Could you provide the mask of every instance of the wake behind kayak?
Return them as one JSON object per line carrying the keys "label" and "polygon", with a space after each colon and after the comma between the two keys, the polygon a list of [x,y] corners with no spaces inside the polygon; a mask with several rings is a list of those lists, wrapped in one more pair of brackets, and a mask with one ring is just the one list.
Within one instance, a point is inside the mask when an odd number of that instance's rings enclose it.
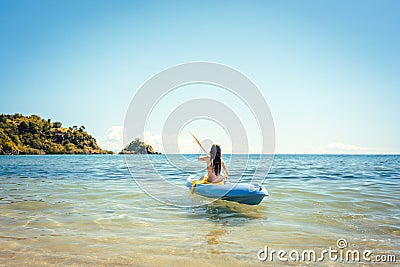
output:
{"label": "wake behind kayak", "polygon": [[190,189],[192,189],[192,185],[195,184],[193,192],[205,197],[230,201],[237,202],[242,204],[253,205],[258,205],[268,193],[265,187],[259,184],[240,183],[236,184],[228,182],[224,184],[204,184],[195,182],[201,178],[201,175],[190,175],[186,181],[186,186]]}

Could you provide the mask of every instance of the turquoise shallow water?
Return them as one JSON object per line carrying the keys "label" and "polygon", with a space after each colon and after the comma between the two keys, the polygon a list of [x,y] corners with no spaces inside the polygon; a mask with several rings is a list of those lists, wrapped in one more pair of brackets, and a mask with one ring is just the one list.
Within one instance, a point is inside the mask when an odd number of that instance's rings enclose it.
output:
{"label": "turquoise shallow water", "polygon": [[[271,249],[296,250],[337,248],[336,241],[340,238],[346,239],[349,249],[370,250],[376,255],[394,255],[400,261],[400,156],[276,155],[265,184],[270,194],[259,206],[249,206],[219,201],[197,207],[177,207],[160,203],[143,192],[133,180],[126,165],[125,156],[114,155],[78,156],[0,156],[0,265],[14,266],[19,265],[129,265],[152,266],[187,265],[216,266],[260,266],[269,264],[257,259],[257,252],[267,246]],[[182,204],[193,198],[183,185],[188,175],[202,170],[203,166],[195,161],[196,155],[184,155],[189,160],[181,166],[172,166],[173,158],[178,156],[153,156],[152,160],[160,174],[171,184],[182,186],[168,196],[173,200],[180,197]],[[145,156],[129,155],[128,162],[134,164],[133,175],[137,178],[152,178],[142,162]],[[343,264],[330,259],[322,262],[287,262],[284,264],[329,266]],[[226,157],[232,175],[231,180],[235,181],[235,164],[244,156]],[[243,181],[249,180],[258,156],[252,155]],[[159,184],[161,193],[164,187]]]}

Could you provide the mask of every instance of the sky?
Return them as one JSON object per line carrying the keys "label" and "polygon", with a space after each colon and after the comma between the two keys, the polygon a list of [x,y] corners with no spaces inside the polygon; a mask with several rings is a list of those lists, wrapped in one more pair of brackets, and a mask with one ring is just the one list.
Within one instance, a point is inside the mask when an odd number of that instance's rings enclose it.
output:
{"label": "sky", "polygon": [[[400,153],[399,123],[400,111],[400,28],[400,1],[314,1],[102,1],[76,0],[38,1],[4,0],[0,2],[0,113],[34,114],[60,122],[65,126],[84,125],[89,133],[96,137],[102,148],[118,151],[122,146],[122,131],[126,112],[135,93],[146,80],[168,67],[187,62],[206,61],[224,64],[242,72],[256,84],[266,99],[274,119],[276,143],[276,153]],[[148,138],[158,150],[161,145],[161,132],[156,130],[146,132]],[[182,135],[182,152],[199,151],[187,135]],[[164,106],[174,106],[174,98],[168,98]],[[202,139],[209,138],[204,131]]]}

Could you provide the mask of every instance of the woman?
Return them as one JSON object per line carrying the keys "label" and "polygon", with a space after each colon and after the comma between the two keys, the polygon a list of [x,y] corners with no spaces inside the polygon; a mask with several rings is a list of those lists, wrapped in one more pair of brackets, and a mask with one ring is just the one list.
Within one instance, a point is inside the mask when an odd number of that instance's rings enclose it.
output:
{"label": "woman", "polygon": [[[211,149],[209,155],[199,157],[198,159],[207,163],[207,167],[208,175],[205,177],[203,177],[199,180],[207,179],[206,181],[210,183],[223,183],[224,179],[228,179],[228,172],[224,161],[222,158],[221,149],[219,145],[215,144],[211,146]],[[221,166],[224,172],[224,176],[221,175]]]}

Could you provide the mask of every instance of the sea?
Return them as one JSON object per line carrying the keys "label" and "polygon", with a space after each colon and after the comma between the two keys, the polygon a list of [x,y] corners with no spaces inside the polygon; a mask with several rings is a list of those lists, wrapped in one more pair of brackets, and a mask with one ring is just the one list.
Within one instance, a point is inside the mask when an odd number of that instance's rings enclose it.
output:
{"label": "sea", "polygon": [[[259,161],[260,155],[223,155],[228,166],[230,182],[261,182],[270,194],[258,205],[252,206],[219,200],[208,200],[192,194],[185,184],[186,178],[193,173],[205,173],[204,163],[197,161],[197,155],[38,155],[34,156],[0,156],[0,266],[284,266],[341,266],[349,264],[355,266],[393,266],[400,263],[400,155],[275,155],[269,163]],[[241,174],[236,165],[245,161],[247,170]],[[256,181],[251,175],[256,167],[260,167]]]}

